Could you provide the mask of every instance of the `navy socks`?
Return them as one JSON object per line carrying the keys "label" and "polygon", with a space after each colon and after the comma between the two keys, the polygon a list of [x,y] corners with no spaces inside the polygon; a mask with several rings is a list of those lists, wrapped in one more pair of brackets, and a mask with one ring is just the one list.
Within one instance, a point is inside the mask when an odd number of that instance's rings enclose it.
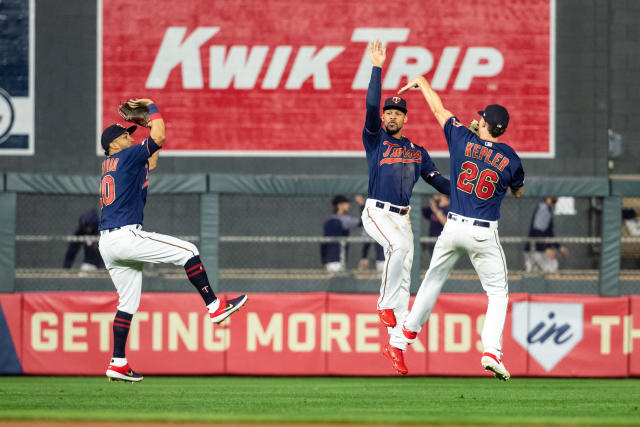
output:
{"label": "navy socks", "polygon": [[184,267],[188,278],[192,284],[196,287],[203,299],[206,305],[208,305],[215,301],[216,296],[212,289],[211,289],[205,269],[201,261],[199,256],[195,256],[188,260]]}

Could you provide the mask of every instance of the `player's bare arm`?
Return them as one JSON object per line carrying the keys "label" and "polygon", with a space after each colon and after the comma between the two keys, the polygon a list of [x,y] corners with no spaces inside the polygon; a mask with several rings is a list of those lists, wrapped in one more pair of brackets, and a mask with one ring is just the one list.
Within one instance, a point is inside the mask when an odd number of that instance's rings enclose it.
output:
{"label": "player's bare arm", "polygon": [[159,156],[160,151],[156,151],[148,160],[149,164],[149,169],[150,171],[154,170],[157,166],[157,164]]}
{"label": "player's bare arm", "polygon": [[[153,119],[149,122],[150,128],[150,136],[158,146],[162,146],[165,140],[165,126],[164,121],[161,116],[157,118]],[[127,103],[130,107],[134,108],[142,106],[146,106],[147,107],[151,104],[155,104],[153,100],[149,99],[130,99]]]}
{"label": "player's bare arm", "polygon": [[517,198],[520,198],[524,193],[524,185],[518,188],[510,188],[511,193]]}
{"label": "player's bare arm", "polygon": [[452,113],[444,108],[442,101],[438,94],[434,91],[428,82],[423,76],[420,76],[415,78],[409,83],[399,90],[398,94],[402,94],[412,88],[419,88],[423,95],[440,126],[443,128],[447,120],[453,116]]}

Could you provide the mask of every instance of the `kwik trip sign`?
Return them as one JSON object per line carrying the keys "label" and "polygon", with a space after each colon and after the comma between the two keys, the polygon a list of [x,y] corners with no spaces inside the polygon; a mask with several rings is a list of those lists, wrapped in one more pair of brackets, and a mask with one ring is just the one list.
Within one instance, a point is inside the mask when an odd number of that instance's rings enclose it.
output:
{"label": "kwik trip sign", "polygon": [[[380,352],[388,337],[386,329],[380,325],[375,311],[377,294],[348,295],[321,293],[250,294],[248,304],[221,325],[212,325],[199,295],[188,293],[143,293],[139,312],[133,317],[127,348],[128,359],[144,374],[338,375],[396,375]],[[503,337],[503,358],[513,376],[640,377],[640,296],[609,298],[579,295],[540,295],[512,294]],[[71,375],[102,375],[112,351],[112,324],[117,305],[117,295],[113,292],[50,292],[0,295],[0,373]],[[411,375],[488,376],[480,365],[482,350],[481,336],[486,310],[486,296],[482,294],[441,294],[429,320],[407,352],[405,358]]]}
{"label": "kwik trip sign", "polygon": [[[194,0],[186,3],[160,0],[142,15],[137,4],[124,0],[101,0],[99,7],[98,121],[100,130],[117,120],[116,105],[130,97],[150,97],[157,102],[166,121],[168,138],[162,152],[175,155],[334,156],[364,156],[361,138],[371,64],[366,49],[368,42],[379,38],[387,47],[387,58],[383,71],[383,97],[393,96],[411,78],[424,74],[443,98],[446,107],[466,123],[477,117],[476,111],[491,103],[505,104],[512,118],[505,139],[524,157],[553,157],[554,0],[533,0],[525,2],[484,1],[481,9],[471,0],[448,5],[434,1],[420,2],[410,15],[403,10],[379,10],[367,0],[354,0],[335,6],[311,0],[273,2],[232,0],[221,2]],[[405,135],[437,156],[448,152],[442,132],[418,90],[407,94],[409,117]]]}

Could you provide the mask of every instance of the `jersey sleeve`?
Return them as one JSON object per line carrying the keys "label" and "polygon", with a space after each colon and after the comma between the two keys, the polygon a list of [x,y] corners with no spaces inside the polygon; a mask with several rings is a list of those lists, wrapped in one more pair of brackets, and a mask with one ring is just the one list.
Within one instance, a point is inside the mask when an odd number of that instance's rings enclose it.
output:
{"label": "jersey sleeve", "polygon": [[509,185],[511,188],[516,189],[522,187],[524,184],[525,174],[523,169],[522,164],[519,158],[517,158],[517,162],[514,162],[514,170],[511,181]]}
{"label": "jersey sleeve", "polygon": [[422,157],[421,168],[421,175],[425,180],[433,176],[434,172],[439,173],[438,169],[430,157],[427,151],[423,148],[421,148]]}
{"label": "jersey sleeve", "polygon": [[157,151],[161,149],[161,147],[157,145],[153,139],[150,136],[140,143],[129,148],[132,150],[132,157],[134,161],[143,163],[147,161],[149,157]]}
{"label": "jersey sleeve", "polygon": [[363,142],[366,151],[370,151],[376,148],[378,141],[378,135],[381,129],[382,124],[380,116],[381,81],[381,67],[373,67],[366,97],[366,112],[365,123],[363,131]]}
{"label": "jersey sleeve", "polygon": [[457,144],[461,142],[466,143],[468,139],[474,136],[475,134],[462,124],[456,116],[453,116],[446,121],[443,129],[447,143],[450,146]]}

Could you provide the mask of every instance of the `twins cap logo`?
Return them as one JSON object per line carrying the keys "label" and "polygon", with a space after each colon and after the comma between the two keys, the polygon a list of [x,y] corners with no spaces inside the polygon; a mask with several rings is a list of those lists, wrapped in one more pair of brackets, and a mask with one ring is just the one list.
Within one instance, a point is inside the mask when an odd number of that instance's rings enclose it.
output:
{"label": "twins cap logo", "polygon": [[513,304],[512,311],[512,336],[546,371],[550,371],[583,339],[583,305],[578,303],[552,303],[518,302]]}
{"label": "twins cap logo", "polygon": [[399,103],[401,100],[401,98],[396,96],[397,97],[393,97],[392,100],[395,103]]}

